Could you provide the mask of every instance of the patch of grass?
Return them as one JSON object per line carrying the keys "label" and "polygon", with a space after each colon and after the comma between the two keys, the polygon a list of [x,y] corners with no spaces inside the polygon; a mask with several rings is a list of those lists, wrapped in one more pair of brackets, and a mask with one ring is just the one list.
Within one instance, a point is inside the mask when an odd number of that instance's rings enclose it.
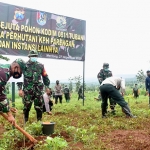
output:
{"label": "patch of grass", "polygon": [[[150,120],[150,110],[148,104],[148,96],[141,96],[137,99],[135,99],[130,95],[125,95],[125,100],[129,103],[132,113],[138,117],[136,118],[126,118],[122,112],[120,106],[116,105],[116,115],[108,114],[108,118],[102,119],[101,114],[101,101],[94,100],[94,97],[98,97],[96,92],[85,92],[86,98],[84,105],[82,100],[77,101],[77,93],[73,93],[71,98],[70,103],[66,103],[64,98],[63,100],[63,104],[58,104],[53,106],[53,115],[47,115],[45,112],[43,115],[43,121],[55,122],[55,134],[59,134],[64,130],[72,140],[67,142],[69,147],[63,148],[63,150],[73,149],[73,144],[83,143],[77,149],[88,150],[94,149],[101,150],[107,150],[111,149],[111,139],[107,139],[107,135],[115,131],[120,130],[124,131],[131,130],[146,130],[148,135],[150,132],[149,124]],[[30,113],[30,117],[26,129],[28,128],[30,133],[34,136],[35,135],[41,135],[41,129],[36,122],[36,115],[33,105]],[[16,122],[21,126],[23,126],[23,106],[21,98],[17,98],[15,103],[19,113],[16,114]],[[6,132],[12,130],[11,125],[1,117],[0,120],[0,124],[5,124]],[[60,137],[66,140],[66,137]],[[133,142],[133,147],[136,147]],[[41,149],[44,150],[44,147]],[[10,148],[6,148],[6,150],[8,149]],[[15,133],[18,134],[18,132]],[[1,149],[1,144],[0,147]]]}

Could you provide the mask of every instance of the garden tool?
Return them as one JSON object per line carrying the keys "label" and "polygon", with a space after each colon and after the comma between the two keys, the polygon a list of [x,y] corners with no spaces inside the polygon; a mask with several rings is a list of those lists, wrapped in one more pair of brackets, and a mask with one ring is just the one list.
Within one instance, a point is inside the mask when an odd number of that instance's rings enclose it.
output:
{"label": "garden tool", "polygon": [[[31,142],[35,144],[36,142],[37,144],[37,140],[35,139],[33,138],[35,137],[33,137],[28,133],[24,130],[18,125],[15,123],[13,123],[14,126],[28,138]],[[1,114],[7,121],[8,119],[8,118],[7,114],[6,114],[2,112],[0,112],[0,116]]]}

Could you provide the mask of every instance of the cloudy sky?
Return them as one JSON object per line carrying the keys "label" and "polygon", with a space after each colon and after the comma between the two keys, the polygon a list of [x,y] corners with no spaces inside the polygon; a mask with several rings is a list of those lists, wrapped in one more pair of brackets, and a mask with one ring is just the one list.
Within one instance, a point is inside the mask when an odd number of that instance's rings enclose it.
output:
{"label": "cloudy sky", "polygon": [[[141,68],[145,71],[150,68],[150,4],[150,0],[94,0],[90,1],[84,0],[45,0],[41,1],[35,0],[1,0],[1,2],[17,5],[57,14],[75,18],[80,19],[86,20],[86,41],[87,39],[86,46],[85,75],[85,79],[92,78],[96,78],[98,72],[102,67],[103,62],[108,62],[112,71],[114,75],[121,74],[136,74]],[[54,59],[39,59],[39,63],[40,62],[44,63],[46,69],[52,82],[57,79],[62,80],[66,80],[70,77],[72,77],[83,74],[83,62],[73,61],[60,60]],[[10,57],[12,61],[18,57]],[[22,57],[23,59],[28,60],[28,57]],[[61,67],[62,66],[60,70],[56,69]]]}

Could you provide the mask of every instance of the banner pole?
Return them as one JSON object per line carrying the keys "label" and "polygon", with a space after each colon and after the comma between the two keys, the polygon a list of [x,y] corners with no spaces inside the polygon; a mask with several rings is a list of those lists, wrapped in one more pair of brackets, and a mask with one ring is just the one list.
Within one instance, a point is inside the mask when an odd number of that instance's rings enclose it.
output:
{"label": "banner pole", "polygon": [[83,107],[84,105],[84,98],[85,100],[84,91],[84,87],[85,85],[84,84],[85,80],[84,82],[85,72],[85,59],[83,62]]}
{"label": "banner pole", "polygon": [[[12,82],[12,107],[16,108],[15,107],[15,82]],[[14,125],[13,124],[12,128],[15,129]],[[15,119],[15,114],[14,117]],[[15,130],[14,129],[14,131],[15,131]]]}
{"label": "banner pole", "polygon": [[15,107],[15,82],[12,82],[12,107]]}

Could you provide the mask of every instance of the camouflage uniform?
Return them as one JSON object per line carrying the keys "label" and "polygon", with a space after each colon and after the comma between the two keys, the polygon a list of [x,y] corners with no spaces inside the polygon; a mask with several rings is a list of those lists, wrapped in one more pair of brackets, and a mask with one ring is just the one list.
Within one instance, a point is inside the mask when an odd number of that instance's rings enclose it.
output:
{"label": "camouflage uniform", "polygon": [[6,96],[6,87],[5,89],[8,79],[9,81],[10,75],[10,65],[6,64],[7,65],[0,64],[0,111],[5,112],[5,113],[9,112],[9,102]]}
{"label": "camouflage uniform", "polygon": [[10,92],[9,88],[10,86],[10,84],[7,83],[5,87],[6,93],[7,94],[11,93]]}
{"label": "camouflage uniform", "polygon": [[[34,107],[36,111],[37,115],[37,120],[41,120],[42,116],[43,104],[44,104],[43,95],[43,89],[44,85],[46,86],[47,88],[50,84],[50,81],[46,72],[44,68],[44,65],[36,61],[34,63],[29,60],[26,64],[26,68],[24,73],[24,83],[20,82],[17,83],[18,87],[18,90],[21,90],[23,84],[24,98],[23,96],[24,109],[25,121],[28,121],[29,113],[30,110],[33,102],[34,100]],[[42,75],[42,79],[40,78]],[[33,51],[29,52],[32,53],[32,52]],[[43,84],[42,81],[42,80],[43,79]],[[34,51],[33,52],[34,54]]]}
{"label": "camouflage uniform", "polygon": [[70,91],[68,87],[66,85],[63,91],[65,98],[66,102],[69,103],[70,99]]}
{"label": "camouflage uniform", "polygon": [[[7,98],[6,93],[7,95],[6,91],[7,93],[6,86],[7,82],[11,76],[10,74],[10,70],[11,66],[8,64],[0,64],[0,111],[4,112],[5,113],[9,112],[10,108],[9,107],[9,100]],[[20,67],[23,72],[24,65],[23,67],[24,63],[22,59],[18,59],[14,62],[17,62],[20,66]]]}
{"label": "camouflage uniform", "polygon": [[[112,77],[112,72],[110,70],[106,71],[103,69],[101,69],[97,76],[98,80],[100,84],[101,86],[101,84],[106,78],[111,77]],[[111,97],[109,97],[110,107],[112,111],[114,111],[116,103],[114,101]],[[108,66],[110,65],[106,63],[105,64],[104,62],[103,67]],[[108,104],[107,105],[108,107]]]}

